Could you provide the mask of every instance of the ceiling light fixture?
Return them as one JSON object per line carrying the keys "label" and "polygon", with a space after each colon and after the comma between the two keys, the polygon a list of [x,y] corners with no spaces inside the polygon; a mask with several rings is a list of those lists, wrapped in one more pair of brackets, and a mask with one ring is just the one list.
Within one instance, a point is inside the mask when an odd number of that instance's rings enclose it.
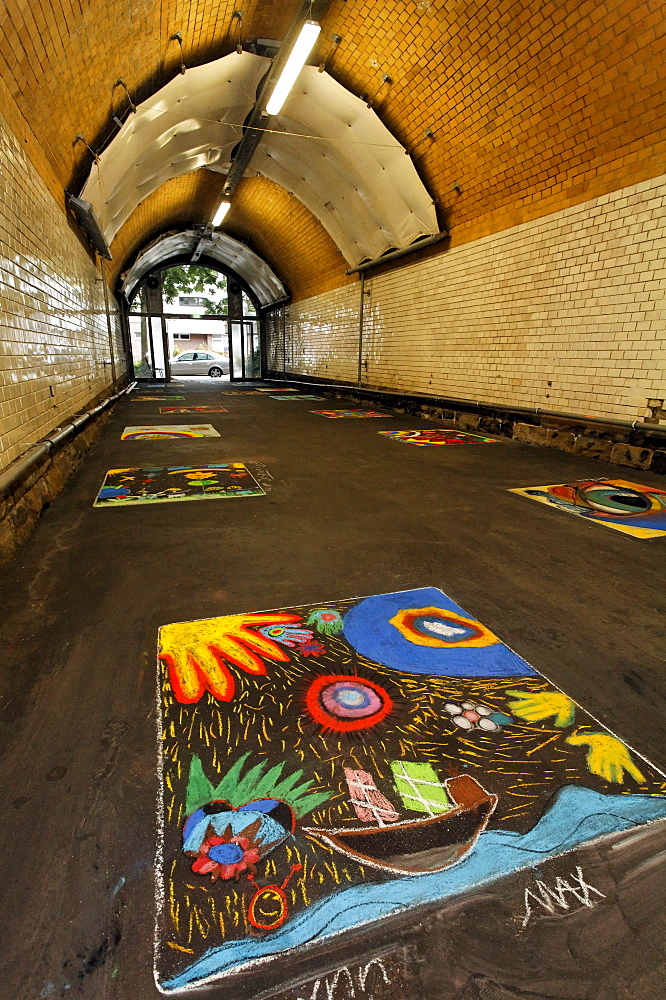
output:
{"label": "ceiling light fixture", "polygon": [[266,106],[266,114],[275,115],[279,113],[286,99],[309,55],[321,30],[321,26],[316,21],[306,20],[304,23]]}
{"label": "ceiling light fixture", "polygon": [[220,226],[231,206],[230,202],[223,200],[219,205],[211,223],[214,228]]}

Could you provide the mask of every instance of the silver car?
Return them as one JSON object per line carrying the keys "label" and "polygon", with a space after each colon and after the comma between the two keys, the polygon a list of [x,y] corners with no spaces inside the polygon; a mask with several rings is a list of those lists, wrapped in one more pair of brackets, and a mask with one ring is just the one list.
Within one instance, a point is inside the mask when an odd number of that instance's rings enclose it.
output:
{"label": "silver car", "polygon": [[181,375],[209,375],[214,378],[229,374],[229,358],[206,349],[200,349],[196,351],[187,351],[171,358],[170,363],[172,376],[177,377]]}

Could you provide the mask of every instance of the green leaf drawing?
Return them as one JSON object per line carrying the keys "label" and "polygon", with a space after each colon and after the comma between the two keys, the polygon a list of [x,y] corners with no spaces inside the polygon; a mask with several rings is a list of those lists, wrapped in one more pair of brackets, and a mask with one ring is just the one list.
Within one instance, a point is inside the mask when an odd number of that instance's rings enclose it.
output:
{"label": "green leaf drawing", "polygon": [[236,760],[215,788],[204,774],[201,762],[197,755],[192,755],[186,795],[186,815],[190,814],[211,800],[220,799],[227,801],[235,808],[257,799],[271,798],[280,799],[288,803],[299,819],[330,799],[333,792],[310,792],[312,780],[302,781],[303,771],[298,770],[281,779],[285,764],[281,763],[266,770],[268,762],[262,761],[243,773],[244,766],[251,752],[247,752]]}
{"label": "green leaf drawing", "polygon": [[204,773],[201,762],[198,756],[194,755],[191,761],[187,787],[186,800],[186,814],[189,815],[207,802],[210,801],[216,797],[213,786]]}

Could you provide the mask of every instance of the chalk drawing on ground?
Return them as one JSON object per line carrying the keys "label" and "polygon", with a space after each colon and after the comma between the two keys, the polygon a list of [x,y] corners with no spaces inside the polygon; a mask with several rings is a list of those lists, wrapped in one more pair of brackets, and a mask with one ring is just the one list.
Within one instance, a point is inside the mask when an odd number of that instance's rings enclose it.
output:
{"label": "chalk drawing on ground", "polygon": [[406,444],[421,446],[441,446],[465,444],[477,444],[500,443],[496,439],[483,435],[449,429],[434,428],[436,429],[381,431],[377,433],[381,435]]}
{"label": "chalk drawing on ground", "polygon": [[619,479],[601,479],[583,480],[570,483],[533,487],[515,488],[509,491],[549,505],[553,508],[567,512],[635,537],[646,539],[666,536],[666,490]]}
{"label": "chalk drawing on ground", "polygon": [[[288,979],[290,957],[333,940],[336,936],[426,904],[455,900],[479,885],[560,856],[599,837],[637,827],[666,816],[665,776],[506,646],[496,634],[436,588],[427,588],[165,625],[160,629],[158,664],[158,766],[161,788],[157,866],[156,979],[164,992],[193,988],[258,963],[274,962],[271,975]],[[570,876],[545,891],[560,914],[605,902],[588,881]],[[529,895],[529,919],[542,905]],[[528,888],[543,901],[539,885]]]}
{"label": "chalk drawing on ground", "polygon": [[154,440],[180,438],[220,437],[219,432],[210,424],[185,424],[181,425],[141,425],[125,427],[121,436],[121,440]]}
{"label": "chalk drawing on ground", "polygon": [[[129,468],[109,470],[94,504],[95,507],[120,507],[139,504],[220,499],[265,495],[264,484],[258,482],[252,470],[242,463],[221,463],[202,466],[189,466]],[[256,471],[260,477],[267,475],[265,468],[259,465]]]}
{"label": "chalk drawing on ground", "polygon": [[383,418],[390,417],[390,414],[377,411],[354,409],[332,409],[328,410],[317,410],[309,411],[315,414],[323,416],[330,419],[353,418]]}

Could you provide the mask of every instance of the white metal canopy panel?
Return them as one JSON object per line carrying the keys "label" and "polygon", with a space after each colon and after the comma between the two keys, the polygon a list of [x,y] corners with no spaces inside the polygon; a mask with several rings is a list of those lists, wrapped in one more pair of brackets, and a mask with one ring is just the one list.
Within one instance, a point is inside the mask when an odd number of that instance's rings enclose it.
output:
{"label": "white metal canopy panel", "polygon": [[232,149],[242,139],[242,124],[255,102],[257,86],[270,65],[270,60],[244,52],[240,54],[235,52],[215,61],[189,70],[177,76],[130,115],[119,132],[92,167],[81,197],[92,204],[94,214],[109,244],[137,206],[167,181],[214,162],[228,166]]}
{"label": "white metal canopy panel", "polygon": [[[364,101],[354,96],[326,73],[306,65],[279,115],[265,119],[267,129],[251,162],[251,173],[260,173],[293,193],[320,221],[349,263],[357,264],[392,249],[403,249],[419,238],[439,231],[434,206],[408,154]],[[228,169],[231,151],[242,135],[239,127],[253,106],[257,87],[271,62],[266,58],[245,52],[231,54],[178,76],[132,114],[93,167],[81,195],[90,204],[109,244],[137,205],[169,179],[202,167],[225,173]]]}
{"label": "white metal canopy panel", "polygon": [[405,150],[370,108],[327,74],[318,72],[317,67],[305,66],[280,114],[270,121],[286,133],[299,133],[322,138],[303,138],[272,133],[264,137],[252,159],[252,168],[289,190],[315,214],[349,262],[355,264],[374,258],[391,249],[403,249],[420,237],[437,233],[438,226],[434,205]]}
{"label": "white metal canopy panel", "polygon": [[[214,232],[204,249],[204,254],[233,270],[253,291],[263,306],[286,296],[285,289],[268,264],[242,243],[221,232]],[[148,247],[122,277],[122,289],[128,299],[146,274],[162,262],[167,263],[176,256],[192,252],[201,238],[201,233],[192,230],[165,234]]]}

